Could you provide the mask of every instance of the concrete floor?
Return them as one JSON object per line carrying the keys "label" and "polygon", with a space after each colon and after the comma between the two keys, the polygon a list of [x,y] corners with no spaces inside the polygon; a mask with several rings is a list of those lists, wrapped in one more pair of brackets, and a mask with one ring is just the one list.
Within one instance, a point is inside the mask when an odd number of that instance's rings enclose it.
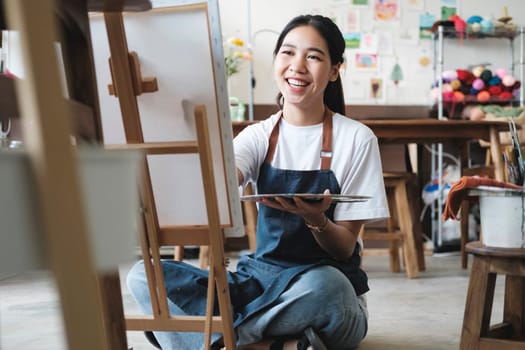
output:
{"label": "concrete floor", "polygon": [[[388,271],[388,259],[384,256],[366,256],[362,264],[369,275],[371,291],[367,294],[370,315],[368,336],[359,348],[361,350],[380,349],[405,350],[420,349],[458,349],[469,274],[469,270],[461,270],[458,254],[437,255],[426,257],[427,269],[418,279],[408,280],[403,273],[393,274]],[[59,350],[66,349],[59,302],[53,281],[47,272],[32,272],[0,281],[0,349],[49,350]],[[128,332],[128,343],[136,350],[148,350],[154,349],[145,339],[141,332]],[[501,320],[502,285],[503,281],[498,278],[493,315],[494,320]],[[138,309],[123,285],[123,295],[124,307],[127,313],[137,313]],[[122,274],[128,270],[124,266]]]}

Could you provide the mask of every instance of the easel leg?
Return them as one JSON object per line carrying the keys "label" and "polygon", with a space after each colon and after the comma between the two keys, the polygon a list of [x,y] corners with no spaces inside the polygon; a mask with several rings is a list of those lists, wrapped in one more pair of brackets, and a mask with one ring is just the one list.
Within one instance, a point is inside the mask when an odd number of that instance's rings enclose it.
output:
{"label": "easel leg", "polygon": [[203,182],[205,192],[208,217],[208,223],[210,231],[210,274],[215,277],[216,286],[225,346],[229,350],[235,349],[235,335],[233,327],[233,321],[229,289],[226,274],[226,270],[224,252],[224,242],[223,233],[219,218],[219,212],[216,189],[214,185],[214,178],[212,157],[209,133],[208,129],[206,112],[204,106],[197,106],[195,109],[195,118],[196,122],[197,138],[201,151],[199,152]]}
{"label": "easel leg", "polygon": [[[210,346],[211,336],[212,319],[214,308],[215,284],[215,274],[214,269],[210,269],[209,274],[208,280],[207,299],[206,315],[205,324],[204,341],[205,349],[209,350]],[[212,255],[211,249],[209,249],[209,255]]]}
{"label": "easel leg", "polygon": [[104,317],[107,331],[106,336],[109,349],[118,349],[127,350],[128,348],[124,318],[124,314],[120,282],[118,271],[104,274],[99,277],[99,282],[102,298]]}

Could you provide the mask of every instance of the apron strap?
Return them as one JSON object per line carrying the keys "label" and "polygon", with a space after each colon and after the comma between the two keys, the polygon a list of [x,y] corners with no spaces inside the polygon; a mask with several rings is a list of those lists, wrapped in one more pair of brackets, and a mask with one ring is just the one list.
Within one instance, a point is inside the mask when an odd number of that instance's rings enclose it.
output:
{"label": "apron strap", "polygon": [[320,154],[321,160],[321,170],[330,170],[332,155],[332,140],[333,118],[333,112],[326,108],[325,109],[325,114],[323,122],[323,127],[322,146]]}
{"label": "apron strap", "polygon": [[[321,170],[330,170],[332,155],[332,140],[333,118],[333,112],[326,108],[325,109],[325,115],[323,121],[323,126],[322,145],[320,153],[321,163]],[[273,128],[269,138],[269,145],[268,149],[267,154],[264,161],[266,163],[271,163],[274,155],[277,144],[279,133],[279,126],[282,115],[282,111],[281,111]]]}
{"label": "apron strap", "polygon": [[273,159],[278,139],[279,133],[279,126],[282,115],[282,111],[280,111],[275,124],[270,135],[269,140],[269,145],[266,157],[265,158],[264,162],[270,164]]}

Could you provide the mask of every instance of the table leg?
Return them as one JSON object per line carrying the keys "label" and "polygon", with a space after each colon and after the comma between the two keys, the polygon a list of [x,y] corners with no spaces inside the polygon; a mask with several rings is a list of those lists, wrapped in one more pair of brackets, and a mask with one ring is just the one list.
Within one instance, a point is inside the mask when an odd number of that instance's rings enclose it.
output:
{"label": "table leg", "polygon": [[407,276],[410,278],[416,278],[419,273],[418,252],[417,239],[414,233],[410,209],[408,205],[408,200],[405,181],[398,181],[398,182],[395,188],[396,205],[398,216],[399,224],[401,231],[405,233],[403,246],[404,250],[406,268]]}
{"label": "table leg", "polygon": [[458,148],[460,160],[460,169],[462,175],[463,173],[463,169],[465,169],[469,167],[470,153],[470,145],[468,141],[464,141],[466,142],[459,142],[458,144]]}

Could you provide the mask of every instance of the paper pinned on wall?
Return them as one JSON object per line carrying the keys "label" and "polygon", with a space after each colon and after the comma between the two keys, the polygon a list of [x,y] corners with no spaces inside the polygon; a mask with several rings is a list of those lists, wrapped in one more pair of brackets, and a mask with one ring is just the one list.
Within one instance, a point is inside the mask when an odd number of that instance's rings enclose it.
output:
{"label": "paper pinned on wall", "polygon": [[364,79],[352,78],[354,79],[343,80],[344,97],[346,101],[353,100],[362,100],[366,99],[366,90],[367,86]]}
{"label": "paper pinned on wall", "polygon": [[420,34],[419,35],[420,39],[431,39],[432,37],[432,33],[431,29],[433,25],[435,22],[435,16],[432,14],[428,13],[424,13],[419,16],[419,30]]}
{"label": "paper pinned on wall", "polygon": [[360,21],[361,15],[360,10],[356,8],[350,8],[346,11],[345,16],[345,20],[344,22],[346,26],[345,31],[352,33],[361,31],[361,19]]}
{"label": "paper pinned on wall", "polygon": [[374,78],[370,78],[369,91],[369,98],[377,102],[384,102],[385,98],[384,87],[384,82],[382,78],[376,77],[372,77]]}
{"label": "paper pinned on wall", "polygon": [[394,51],[393,44],[393,36],[391,31],[377,31],[378,45],[378,53],[384,55],[393,55]]}
{"label": "paper pinned on wall", "polygon": [[355,54],[355,68],[356,70],[365,71],[378,71],[379,69],[379,55],[377,54],[372,54],[362,53],[360,52]]}
{"label": "paper pinned on wall", "polygon": [[400,43],[411,45],[417,45],[419,41],[419,36],[420,32],[419,27],[419,22],[420,18],[418,14],[414,12],[409,12],[404,15],[403,23],[400,29],[399,36]]}
{"label": "paper pinned on wall", "polygon": [[354,6],[364,7],[368,7],[369,5],[369,0],[352,0],[351,4]]}
{"label": "paper pinned on wall", "polygon": [[361,40],[359,50],[362,53],[375,54],[378,52],[378,48],[379,42],[378,35],[375,33],[370,32],[366,33],[362,33],[361,36]]}
{"label": "paper pinned on wall", "polygon": [[381,23],[398,23],[400,19],[399,13],[400,11],[400,7],[399,0],[374,0],[374,11],[373,9],[374,16],[374,20]]}
{"label": "paper pinned on wall", "polygon": [[441,0],[441,19],[444,20],[448,20],[452,15],[457,14],[457,0]]}
{"label": "paper pinned on wall", "polygon": [[345,48],[348,49],[357,49],[360,47],[361,39],[361,33],[357,32],[353,32],[355,33],[344,33],[343,35],[345,42]]}

